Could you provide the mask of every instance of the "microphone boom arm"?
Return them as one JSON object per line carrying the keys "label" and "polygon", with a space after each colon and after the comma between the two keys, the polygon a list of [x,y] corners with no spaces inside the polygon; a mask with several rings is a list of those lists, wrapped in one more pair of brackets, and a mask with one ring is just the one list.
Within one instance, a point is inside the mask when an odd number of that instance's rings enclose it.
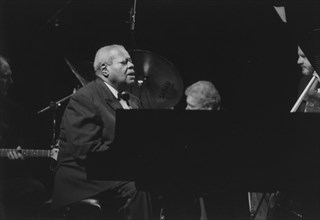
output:
{"label": "microphone boom arm", "polygon": [[52,104],[50,103],[51,104],[46,107],[38,111],[37,114],[39,114],[48,110],[52,108],[55,108],[56,106],[60,106],[62,102],[63,102],[71,97],[75,92],[75,90],[73,93],[61,99],[56,102],[52,102]]}

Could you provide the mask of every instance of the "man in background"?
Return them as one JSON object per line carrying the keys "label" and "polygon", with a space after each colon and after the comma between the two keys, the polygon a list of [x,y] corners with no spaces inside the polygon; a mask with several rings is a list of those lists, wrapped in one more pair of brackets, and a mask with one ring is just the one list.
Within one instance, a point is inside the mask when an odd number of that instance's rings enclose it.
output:
{"label": "man in background", "polygon": [[[317,78],[317,79],[311,86],[298,110],[298,111],[307,112],[320,112],[320,92],[318,91],[319,85],[319,78]],[[301,72],[303,76],[300,81],[299,88],[299,94],[301,94],[306,86],[307,86],[313,75],[314,74],[318,74],[320,73],[316,73],[314,68],[304,53],[300,46],[298,46],[298,58],[297,63],[301,68]]]}
{"label": "man in background", "polygon": [[8,61],[2,56],[0,56],[0,146],[2,154],[0,160],[0,218],[9,220],[26,218],[31,219],[36,217],[39,207],[46,198],[46,190],[44,185],[40,182],[32,177],[29,170],[25,159],[21,152],[21,146],[23,146],[24,140],[24,133],[27,131],[23,129],[26,122],[23,117],[24,113],[19,106],[8,98],[8,90],[13,83],[12,76],[12,72]]}
{"label": "man in background", "polygon": [[198,81],[187,88],[185,92],[187,105],[185,110],[213,110],[215,111],[220,110],[220,104],[221,100],[220,95],[218,91],[212,83],[208,81]]}
{"label": "man in background", "polygon": [[[198,199],[200,207],[200,220],[215,219],[249,219],[249,214],[248,203],[246,195],[246,192],[240,192],[224,190],[215,190],[209,191],[201,195],[198,195]],[[187,105],[185,110],[200,110],[215,111],[219,111],[223,110],[221,104],[221,97],[216,87],[209,81],[203,81],[201,80],[189,86],[185,91]]]}

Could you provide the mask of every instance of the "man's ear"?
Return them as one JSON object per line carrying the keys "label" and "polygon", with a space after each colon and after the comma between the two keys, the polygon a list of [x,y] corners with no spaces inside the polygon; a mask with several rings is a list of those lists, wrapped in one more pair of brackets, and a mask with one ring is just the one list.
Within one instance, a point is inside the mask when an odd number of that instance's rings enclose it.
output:
{"label": "man's ear", "polygon": [[101,73],[106,77],[108,77],[109,73],[108,75],[107,65],[106,64],[102,64],[101,67]]}

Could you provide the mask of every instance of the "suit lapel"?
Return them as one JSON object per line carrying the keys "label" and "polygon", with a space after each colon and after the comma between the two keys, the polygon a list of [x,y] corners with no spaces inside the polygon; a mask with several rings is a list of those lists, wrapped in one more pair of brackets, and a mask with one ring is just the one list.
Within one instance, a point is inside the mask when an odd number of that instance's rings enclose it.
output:
{"label": "suit lapel", "polygon": [[105,99],[107,105],[108,105],[114,110],[118,109],[122,109],[123,108],[119,101],[114,97],[110,99],[108,98]]}
{"label": "suit lapel", "polygon": [[128,102],[129,102],[129,104],[132,108],[133,109],[137,109],[140,107],[138,105],[131,96],[130,94],[130,98]]}
{"label": "suit lapel", "polygon": [[[123,108],[119,101],[112,93],[102,80],[99,78],[97,78],[96,81],[97,85],[102,89],[98,91],[101,91],[101,97],[103,97],[107,105],[111,107],[115,112],[117,108],[118,109],[123,109]],[[138,101],[129,93],[130,97],[129,101],[128,99],[129,104],[132,109],[137,109],[141,108],[141,107]]]}
{"label": "suit lapel", "polygon": [[97,78],[97,80],[96,81],[98,86],[101,87],[102,95],[103,99],[104,99],[106,104],[111,107],[115,112],[116,110],[117,109],[122,109],[122,107],[120,103],[114,96],[107,86],[104,83],[101,79]]}

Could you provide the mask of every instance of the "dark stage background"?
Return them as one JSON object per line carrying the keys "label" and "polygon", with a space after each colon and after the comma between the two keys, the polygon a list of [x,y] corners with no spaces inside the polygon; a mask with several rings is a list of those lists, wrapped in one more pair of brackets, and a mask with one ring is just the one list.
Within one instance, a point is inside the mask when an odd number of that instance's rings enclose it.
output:
{"label": "dark stage background", "polygon": [[[136,48],[150,51],[159,54],[173,63],[179,71],[185,87],[198,80],[210,80],[215,84],[221,95],[224,109],[235,111],[253,111],[289,112],[297,98],[298,82],[301,77],[300,68],[296,65],[297,55],[297,39],[317,26],[319,7],[318,1],[278,1],[184,0],[137,0],[135,34]],[[1,33],[0,53],[9,58],[13,72],[14,84],[8,94],[23,106],[31,122],[28,126],[29,148],[49,148],[52,137],[52,112],[36,113],[52,101],[56,101],[72,93],[80,84],[65,62],[65,57],[74,63],[86,61],[93,61],[96,50],[102,46],[115,43],[124,45],[128,50],[132,49],[132,37],[128,22],[130,9],[133,5],[133,0],[2,0],[0,4]],[[272,5],[285,3],[288,23],[283,23]],[[44,160],[41,172],[50,172],[48,160]],[[174,108],[182,110],[185,106],[184,96]],[[57,128],[65,103],[57,111]]]}

